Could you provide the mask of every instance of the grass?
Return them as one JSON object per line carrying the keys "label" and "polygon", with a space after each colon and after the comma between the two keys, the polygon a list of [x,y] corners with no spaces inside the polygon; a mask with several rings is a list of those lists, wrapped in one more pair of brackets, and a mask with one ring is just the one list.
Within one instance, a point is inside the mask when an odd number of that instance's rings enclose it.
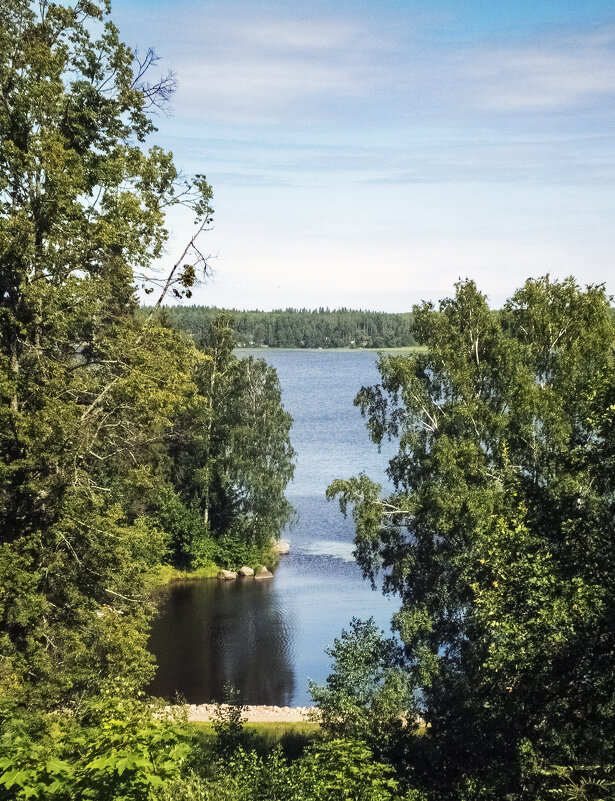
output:
{"label": "grass", "polygon": [[[261,755],[265,755],[279,745],[282,749],[286,758],[297,759],[308,746],[320,737],[320,727],[318,723],[312,722],[264,722],[262,723],[247,723],[242,726],[247,745]],[[216,734],[212,722],[191,722],[186,724],[187,729],[199,744],[205,753],[214,747]]]}
{"label": "grass", "polygon": [[[316,722],[311,722],[301,721],[299,722],[259,722],[245,723],[243,728],[247,731],[251,731],[256,735],[273,740],[279,741],[285,734],[294,734],[308,736],[317,734],[320,730],[320,725]],[[214,724],[208,720],[207,722],[191,722],[186,724],[190,729],[200,736],[206,737],[215,735]]]}
{"label": "grass", "polygon": [[[216,578],[219,572],[222,568],[211,561],[209,564],[194,570],[180,570],[170,565],[158,565],[156,569],[156,575],[155,586],[164,586],[176,581],[207,579]],[[279,556],[272,547],[271,550],[265,550],[260,556],[266,561],[257,563],[249,564],[255,571],[264,566],[271,570],[276,567],[279,561]],[[236,569],[243,565],[239,564]]]}
{"label": "grass", "polygon": [[189,571],[183,571],[169,565],[160,565],[157,570],[156,584],[159,586],[167,585],[175,581],[190,580],[216,578],[221,568],[213,563],[209,565]]}

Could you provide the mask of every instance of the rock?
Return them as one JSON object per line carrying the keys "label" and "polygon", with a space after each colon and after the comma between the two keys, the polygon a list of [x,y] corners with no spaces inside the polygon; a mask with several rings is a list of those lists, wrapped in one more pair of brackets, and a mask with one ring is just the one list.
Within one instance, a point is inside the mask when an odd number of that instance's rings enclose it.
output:
{"label": "rock", "polygon": [[254,576],[254,570],[251,568],[247,566],[242,566],[238,571],[238,575],[244,577],[250,577]]}
{"label": "rock", "polygon": [[254,576],[255,579],[268,579],[273,578],[273,575],[266,567],[262,566],[257,571]]}
{"label": "rock", "polygon": [[274,552],[280,555],[284,555],[290,553],[290,542],[286,540],[279,540],[274,544],[273,548]]}
{"label": "rock", "polygon": [[218,574],[218,578],[224,580],[232,580],[237,578],[237,573],[233,571],[225,570],[220,570]]}

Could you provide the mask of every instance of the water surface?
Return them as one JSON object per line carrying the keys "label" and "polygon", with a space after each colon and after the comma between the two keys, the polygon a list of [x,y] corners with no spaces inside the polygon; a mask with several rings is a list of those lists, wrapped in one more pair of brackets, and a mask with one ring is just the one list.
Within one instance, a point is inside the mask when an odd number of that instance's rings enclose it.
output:
{"label": "water surface", "polygon": [[322,684],[328,675],[330,661],[325,650],[354,617],[372,617],[388,632],[390,619],[400,602],[371,589],[352,558],[353,521],[342,518],[337,504],[325,501],[325,488],[335,478],[356,475],[362,471],[381,482],[392,447],[380,454],[370,440],[359,412],[352,403],[361,386],[378,382],[375,353],[362,351],[242,350],[237,354],[263,357],[278,370],[285,407],[294,418],[291,440],[298,456],[295,477],[286,494],[297,510],[299,520],[283,536],[291,540],[291,554],[282,558],[273,580],[202,581],[174,584],[164,590],[160,615],[152,631],[150,647],[160,665],[151,691],[169,698],[178,692],[192,703],[221,700],[225,683],[238,688],[245,703],[260,704],[301,705],[309,703],[308,678]]}

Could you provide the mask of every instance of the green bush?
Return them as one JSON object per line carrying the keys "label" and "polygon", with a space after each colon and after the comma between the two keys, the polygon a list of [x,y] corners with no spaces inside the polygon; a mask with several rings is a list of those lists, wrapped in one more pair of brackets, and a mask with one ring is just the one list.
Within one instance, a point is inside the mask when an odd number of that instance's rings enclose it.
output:
{"label": "green bush", "polygon": [[3,733],[0,739],[0,801],[15,801],[38,799],[61,801],[152,801],[160,788],[177,777],[190,748],[189,742],[178,726],[176,720],[165,718],[160,709],[155,717],[151,706],[135,700],[100,697],[87,703],[78,715],[3,715]]}
{"label": "green bush", "polygon": [[271,564],[271,550],[270,545],[265,546],[251,540],[246,531],[239,527],[238,526],[216,539],[213,560],[217,564],[226,569],[236,569],[242,565],[255,566],[262,564]]}
{"label": "green bush", "polygon": [[321,728],[330,736],[366,741],[379,756],[389,754],[399,741],[412,731],[416,715],[412,713],[413,700],[409,691],[407,675],[400,666],[402,657],[398,644],[391,638],[385,638],[372,619],[365,621],[352,619],[349,631],[344,631],[327,652],[333,659],[332,670],[325,687],[311,683],[310,692],[319,709]]}
{"label": "green bush", "polygon": [[205,776],[190,772],[184,777],[175,780],[164,788],[164,801],[256,801],[390,801],[404,797],[413,801],[421,801],[420,797],[402,794],[398,783],[392,776],[392,768],[374,760],[372,752],[365,744],[355,741],[337,739],[310,747],[304,757],[290,763],[285,759],[281,748],[277,747],[265,756],[240,748],[231,755],[219,759]]}

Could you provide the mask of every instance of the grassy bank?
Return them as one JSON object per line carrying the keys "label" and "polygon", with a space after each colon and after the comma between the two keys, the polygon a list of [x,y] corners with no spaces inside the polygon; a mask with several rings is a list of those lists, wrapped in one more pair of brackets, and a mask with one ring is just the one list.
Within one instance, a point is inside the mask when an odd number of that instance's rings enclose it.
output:
{"label": "grassy bank", "polygon": [[[159,565],[156,569],[156,576],[155,585],[162,586],[178,581],[208,579],[216,578],[218,574],[223,568],[213,562],[193,570],[181,570],[169,565]],[[271,570],[275,568],[279,562],[279,555],[272,550],[267,553],[266,558],[261,561],[247,565],[256,571],[264,566]],[[238,570],[243,564],[239,564],[234,570]]]}
{"label": "grassy bank", "polygon": [[[316,722],[306,721],[299,722],[261,722],[245,723],[243,727],[245,731],[251,732],[255,735],[267,739],[278,741],[287,734],[300,735],[308,737],[317,735],[320,731],[320,724]],[[202,737],[211,737],[215,736],[214,723],[209,722],[191,722],[186,724],[190,730]]]}
{"label": "grassy bank", "polygon": [[156,577],[156,585],[163,586],[178,581],[204,579],[216,578],[221,568],[213,563],[195,570],[180,570],[170,565],[161,565],[157,568]]}
{"label": "grassy bank", "polygon": [[[314,722],[268,722],[264,723],[245,723],[241,737],[244,741],[244,745],[252,748],[258,753],[262,755],[269,753],[277,746],[281,746],[286,758],[294,759],[299,757],[306,747],[321,737],[321,730],[319,724]],[[184,725],[199,744],[204,753],[211,752],[215,745],[216,732],[212,722],[193,722]]]}

